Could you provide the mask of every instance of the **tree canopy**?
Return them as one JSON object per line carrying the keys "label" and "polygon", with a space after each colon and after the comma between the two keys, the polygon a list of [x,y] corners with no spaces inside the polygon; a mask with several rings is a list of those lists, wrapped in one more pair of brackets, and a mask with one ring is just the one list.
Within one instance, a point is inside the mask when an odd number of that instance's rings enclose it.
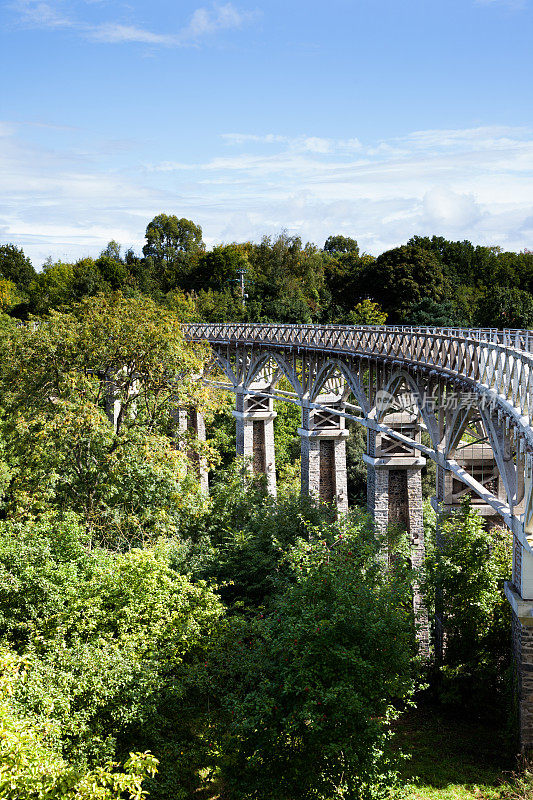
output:
{"label": "tree canopy", "polygon": [[111,240],[96,258],[83,257],[71,263],[48,260],[37,274],[21,249],[9,244],[0,247],[0,310],[24,320],[31,312],[41,315],[64,308],[87,297],[121,291],[126,297],[149,296],[159,305],[175,309],[178,296],[184,298],[179,308],[188,310],[189,318],[217,321],[232,320],[351,324],[360,318],[353,310],[367,303],[375,304],[376,314],[362,319],[417,325],[511,327],[531,326],[533,295],[533,252],[526,250],[516,253],[467,241],[450,241],[441,236],[412,236],[406,243],[375,256],[362,252],[355,237],[337,233],[328,237],[323,246],[304,242],[296,235],[283,231],[277,236],[264,236],[260,242],[234,242],[205,247],[201,226],[190,220],[162,212],[147,224],[145,244],[140,255]]}

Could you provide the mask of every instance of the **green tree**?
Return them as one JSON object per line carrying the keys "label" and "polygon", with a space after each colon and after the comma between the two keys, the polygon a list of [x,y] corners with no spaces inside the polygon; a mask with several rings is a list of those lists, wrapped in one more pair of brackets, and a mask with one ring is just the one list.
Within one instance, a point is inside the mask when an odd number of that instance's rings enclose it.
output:
{"label": "green tree", "polygon": [[533,327],[533,295],[515,286],[510,287],[496,286],[488,290],[484,299],[480,302],[478,310],[478,324],[486,327],[497,328],[528,328]]}
{"label": "green tree", "polygon": [[34,717],[30,716],[14,698],[18,688],[23,682],[27,674],[27,664],[4,647],[0,651],[0,800],[40,800],[45,797],[54,800],[114,800],[118,796],[127,796],[132,800],[140,800],[144,795],[142,784],[145,777],[156,773],[158,760],[148,753],[130,753],[121,772],[118,763],[109,761],[92,769],[85,769],[71,765],[63,758],[59,749],[52,744],[54,733],[57,734],[58,724],[50,718],[37,726]]}
{"label": "green tree", "polygon": [[230,797],[281,800],[304,798],[389,798],[392,775],[383,753],[391,719],[396,716],[394,701],[409,699],[413,687],[410,672],[410,619],[405,611],[406,589],[383,572],[369,524],[361,519],[352,520],[342,529],[323,527],[308,532],[309,540],[298,542],[288,557],[295,581],[275,597],[267,609],[250,620],[235,622],[214,666],[214,678],[223,712],[219,725],[224,754],[223,773]]}
{"label": "green tree", "polygon": [[324,246],[324,265],[325,279],[331,298],[328,303],[331,307],[328,317],[329,321],[336,322],[345,319],[346,313],[356,304],[360,297],[357,282],[364,260],[370,258],[366,256],[360,257],[358,244],[355,240],[341,236],[334,236],[328,238]]}
{"label": "green tree", "polygon": [[245,314],[241,298],[237,294],[235,290],[225,289],[224,291],[206,290],[201,289],[198,293],[193,293],[191,296],[195,304],[198,316],[203,321],[209,322],[222,321],[237,321],[242,320]]}
{"label": "green tree", "polygon": [[242,246],[234,245],[221,245],[214,247],[211,251],[202,253],[198,260],[194,273],[191,277],[192,288],[198,291],[202,289],[206,290],[211,289],[218,292],[222,292],[228,289],[237,288],[239,277],[238,273],[240,269],[246,270],[249,266]]}
{"label": "green tree", "polygon": [[[187,468],[186,451],[175,446],[178,442],[174,416],[177,405],[211,406],[210,394],[194,376],[201,374],[207,354],[206,347],[185,343],[177,317],[147,299],[127,300],[120,294],[87,299],[66,313],[54,312],[37,326],[8,329],[0,341],[1,363],[0,383],[6,416],[5,437],[13,468],[9,503],[22,514],[35,513],[45,507],[70,508],[81,514],[97,538],[114,531],[115,545],[123,546],[176,525],[183,508],[199,503],[195,473]],[[187,450],[209,454],[194,438],[187,437]],[[107,416],[113,408],[114,425]]]}
{"label": "green tree", "polygon": [[162,763],[150,797],[188,798],[198,786],[198,770],[210,763],[208,722],[199,681],[221,619],[222,607],[212,590],[200,583],[194,585],[176,569],[175,545],[169,542],[145,549],[134,548],[124,555],[87,547],[87,533],[72,514],[62,516],[48,515],[28,525],[16,521],[0,523],[0,573],[7,589],[0,595],[0,624],[4,643],[23,657],[28,668],[24,682],[14,689],[11,702],[33,731],[46,731],[48,744],[68,762],[73,773],[82,775],[109,761],[125,761],[132,750],[151,750]]}
{"label": "green tree", "polygon": [[19,292],[15,283],[9,280],[0,278],[0,313],[8,312],[23,301],[23,297]]}
{"label": "green tree", "polygon": [[121,247],[116,241],[111,240],[101,253],[95,264],[99,271],[104,281],[114,290],[121,289],[133,281],[129,281],[130,275],[127,265],[121,256]]}
{"label": "green tree", "polygon": [[362,292],[379,303],[392,322],[403,322],[408,319],[411,308],[425,298],[439,301],[444,298],[447,288],[447,284],[441,263],[436,255],[415,245],[404,245],[381,254],[375,261],[367,266],[362,272],[359,285]]}
{"label": "green tree", "polygon": [[22,248],[18,248],[12,244],[0,245],[0,277],[13,282],[19,289],[26,291],[36,274],[34,269],[29,259],[24,254]]}
{"label": "green tree", "polygon": [[435,531],[428,527],[426,538],[427,558],[424,590],[429,608],[440,607],[445,643],[442,664],[438,666],[440,677],[439,697],[444,703],[494,718],[505,713],[508,700],[510,659],[509,631],[510,627],[510,608],[503,591],[504,581],[509,579],[511,572],[511,540],[506,530],[497,528],[487,531],[483,520],[468,503],[462,510],[439,522],[439,547],[435,546]]}
{"label": "green tree", "polygon": [[321,293],[324,288],[323,254],[313,245],[308,243],[303,248],[301,239],[283,232],[277,238],[264,237],[260,244],[252,246],[247,254],[250,265],[249,277],[252,284],[250,291],[251,308],[256,301],[257,305],[254,313],[262,318],[286,322],[309,322],[321,312]]}
{"label": "green tree", "polygon": [[349,237],[345,237],[341,235],[329,236],[324,245],[324,251],[330,254],[339,254],[352,253],[358,256],[359,252],[359,247],[357,241]]}
{"label": "green tree", "polygon": [[174,215],[159,214],[148,225],[146,229],[146,244],[143,248],[143,253],[152,275],[163,292],[167,292],[177,287],[184,288],[183,283],[188,277],[193,268],[194,257],[200,254],[204,248],[202,240],[202,228],[193,222],[184,218],[179,219]]}
{"label": "green tree", "polygon": [[348,323],[352,325],[373,325],[380,326],[385,324],[388,315],[382,311],[378,303],[374,302],[366,298],[357,304],[348,316]]}
{"label": "green tree", "polygon": [[457,327],[468,324],[463,315],[454,302],[447,300],[438,302],[430,298],[425,298],[418,303],[412,306],[406,320],[407,324],[418,326]]}
{"label": "green tree", "polygon": [[72,304],[79,302],[82,298],[95,295],[99,292],[109,288],[97,266],[92,258],[84,258],[73,264],[60,262],[54,263],[50,262],[44,265],[42,272],[38,273],[29,288],[30,303],[33,311],[38,314],[45,314],[54,309],[68,308]]}

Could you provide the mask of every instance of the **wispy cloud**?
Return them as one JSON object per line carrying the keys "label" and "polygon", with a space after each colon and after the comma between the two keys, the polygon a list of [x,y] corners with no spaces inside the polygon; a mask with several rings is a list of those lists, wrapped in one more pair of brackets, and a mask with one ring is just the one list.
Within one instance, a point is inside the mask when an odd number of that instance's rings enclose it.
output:
{"label": "wispy cloud", "polygon": [[50,253],[55,257],[70,258],[100,251],[111,237],[140,248],[146,223],[161,210],[190,218],[202,225],[207,242],[255,239],[285,228],[319,244],[335,232],[356,237],[365,250],[376,253],[403,242],[414,233],[434,234],[517,250],[533,246],[533,131],[522,128],[500,127],[415,131],[405,137],[360,143],[356,138],[332,139],[303,135],[233,133],[212,141],[213,157],[198,161],[176,161],[168,151],[166,160],[148,165],[132,151],[128,166],[117,170],[111,144],[99,150],[81,130],[58,132],[52,148],[37,147],[25,128],[10,122],[0,124],[0,239],[24,246],[37,265]]}
{"label": "wispy cloud", "polygon": [[257,16],[257,12],[244,11],[236,9],[230,2],[226,4],[212,7],[211,9],[203,7],[195,10],[187,26],[180,32],[179,37],[182,41],[186,41],[190,40],[195,41],[207,35],[211,35],[221,31],[241,28],[245,24],[251,21]]}
{"label": "wispy cloud", "polygon": [[16,12],[19,23],[24,26],[48,29],[71,28],[84,38],[96,42],[113,44],[128,43],[137,43],[157,46],[176,47],[196,44],[223,31],[240,29],[257,17],[257,12],[238,9],[231,2],[196,9],[183,27],[175,32],[158,33],[136,24],[116,21],[106,21],[96,24],[89,24],[75,14],[74,4],[67,6],[68,12],[64,10],[64,3],[59,1],[47,3],[36,0],[17,0],[10,7]]}
{"label": "wispy cloud", "polygon": [[71,27],[76,24],[71,18],[62,12],[59,4],[41,2],[34,0],[18,0],[10,6],[18,15],[21,24],[32,27],[47,28],[54,28]]}
{"label": "wispy cloud", "polygon": [[357,151],[361,149],[361,143],[357,138],[343,139],[335,139],[311,136],[305,136],[291,137],[275,134],[255,135],[251,134],[229,133],[221,136],[226,144],[234,146],[246,144],[284,144],[292,151],[320,153],[324,154],[342,151]]}
{"label": "wispy cloud", "polygon": [[154,33],[135,26],[116,23],[106,23],[92,28],[87,31],[87,36],[92,40],[104,43],[125,43],[132,42],[156,45],[172,46],[178,44],[175,35]]}

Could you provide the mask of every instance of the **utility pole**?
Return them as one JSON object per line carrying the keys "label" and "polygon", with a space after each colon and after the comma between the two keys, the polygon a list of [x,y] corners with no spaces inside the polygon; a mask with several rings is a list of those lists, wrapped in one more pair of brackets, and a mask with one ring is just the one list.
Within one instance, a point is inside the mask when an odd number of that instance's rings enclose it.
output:
{"label": "utility pole", "polygon": [[238,280],[239,284],[242,303],[243,307],[245,307],[248,295],[245,291],[245,279],[247,272],[246,266],[242,266],[237,270]]}

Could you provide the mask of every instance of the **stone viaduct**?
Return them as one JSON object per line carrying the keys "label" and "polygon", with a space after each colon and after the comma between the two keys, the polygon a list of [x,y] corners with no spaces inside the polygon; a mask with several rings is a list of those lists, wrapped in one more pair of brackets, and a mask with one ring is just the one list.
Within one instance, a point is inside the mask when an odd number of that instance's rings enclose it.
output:
{"label": "stone viaduct", "polygon": [[[521,747],[524,753],[533,749],[533,332],[434,328],[324,326],[233,323],[191,323],[183,326],[189,340],[209,342],[224,379],[217,385],[236,394],[237,452],[247,458],[252,470],[265,474],[269,492],[276,493],[273,400],[297,403],[301,409],[301,492],[335,504],[340,514],[348,509],[346,470],[346,421],[356,422],[367,429],[368,507],[378,530],[385,531],[390,523],[400,523],[410,534],[413,564],[419,563],[424,553],[421,471],[428,457],[436,463],[436,491],[432,502],[439,513],[451,514],[467,493],[477,510],[492,522],[507,526],[513,538],[513,570],[505,591],[512,610],[512,628],[518,692]],[[423,623],[424,609],[415,601],[415,611]]]}

